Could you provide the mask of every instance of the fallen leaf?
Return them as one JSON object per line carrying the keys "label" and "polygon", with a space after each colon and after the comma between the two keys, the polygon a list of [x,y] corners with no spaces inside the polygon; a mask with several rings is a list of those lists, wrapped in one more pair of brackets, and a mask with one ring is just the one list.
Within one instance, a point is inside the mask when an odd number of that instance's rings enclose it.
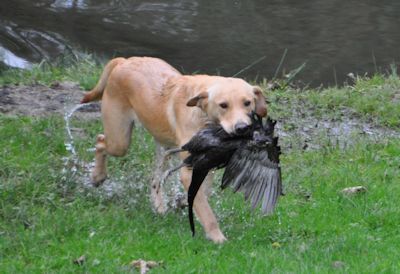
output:
{"label": "fallen leaf", "polygon": [[332,267],[335,268],[343,268],[345,265],[345,263],[341,261],[335,261],[332,263]]}
{"label": "fallen leaf", "polygon": [[73,261],[73,263],[78,265],[80,266],[84,264],[86,260],[86,256],[84,255],[81,256]]}
{"label": "fallen leaf", "polygon": [[281,246],[279,242],[274,242],[273,244],[272,242],[272,247],[276,248],[280,248]]}
{"label": "fallen leaf", "polygon": [[159,266],[162,262],[151,261],[147,261],[140,259],[139,259],[131,262],[130,265],[132,267],[138,268],[139,269],[141,274],[145,274],[146,273],[152,268]]}
{"label": "fallen leaf", "polygon": [[356,186],[352,187],[344,188],[341,192],[344,194],[348,195],[352,195],[360,193],[363,193],[367,191],[367,189],[363,186]]}

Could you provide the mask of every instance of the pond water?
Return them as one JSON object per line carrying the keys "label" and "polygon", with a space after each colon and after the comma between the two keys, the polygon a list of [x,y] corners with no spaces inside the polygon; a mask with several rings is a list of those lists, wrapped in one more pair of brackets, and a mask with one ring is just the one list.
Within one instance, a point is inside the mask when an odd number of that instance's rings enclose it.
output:
{"label": "pond water", "polygon": [[361,74],[386,70],[392,62],[400,62],[400,0],[377,1],[367,0],[330,0],[322,1],[274,0],[266,1],[246,0],[238,1],[217,0],[189,1],[179,0],[157,1],[119,0],[1,0],[0,5],[0,60],[6,65],[18,67],[29,67],[30,62],[39,62],[44,58],[52,59],[72,49],[93,52],[103,57],[143,55],[162,57],[184,73],[205,73],[231,76],[251,65],[239,75],[250,80],[274,77],[283,55],[285,55],[281,69],[277,74],[279,77],[306,62],[306,67],[297,78],[310,85],[344,83],[349,72]]}

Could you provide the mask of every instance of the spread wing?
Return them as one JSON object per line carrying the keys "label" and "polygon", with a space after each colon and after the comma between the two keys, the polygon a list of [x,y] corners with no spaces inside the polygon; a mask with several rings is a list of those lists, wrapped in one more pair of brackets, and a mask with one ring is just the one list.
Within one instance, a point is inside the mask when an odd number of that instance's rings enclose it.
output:
{"label": "spread wing", "polygon": [[233,155],[226,168],[223,176],[221,188],[224,189],[230,184],[235,192],[239,191],[244,193],[245,200],[249,200],[253,209],[260,204],[264,214],[270,214],[274,209],[278,198],[282,192],[281,171],[278,158],[276,162],[273,156],[279,155],[279,148],[275,142],[265,147],[250,144],[237,150]]}

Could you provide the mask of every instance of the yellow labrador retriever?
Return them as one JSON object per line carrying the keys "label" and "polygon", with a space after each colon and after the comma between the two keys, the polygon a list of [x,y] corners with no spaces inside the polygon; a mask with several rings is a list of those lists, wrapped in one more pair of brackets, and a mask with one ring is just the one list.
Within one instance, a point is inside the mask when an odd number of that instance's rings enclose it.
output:
{"label": "yellow labrador retriever", "polygon": [[[209,121],[217,122],[229,133],[244,131],[251,123],[249,115],[253,110],[263,117],[267,114],[265,99],[259,87],[252,86],[242,79],[202,75],[183,75],[161,59],[146,57],[132,57],[128,59],[122,58],[115,58],[106,65],[99,81],[95,88],[84,96],[82,103],[98,100],[103,100],[101,108],[104,132],[97,137],[95,157],[95,166],[92,172],[92,181],[95,186],[99,185],[106,179],[106,155],[121,156],[125,155],[130,144],[133,124],[136,119],[153,135],[157,143],[156,160],[156,165],[154,169],[154,176],[151,182],[151,195],[154,206],[158,212],[163,213],[166,209],[163,200],[162,187],[159,183],[164,166],[163,159],[164,147],[180,147],[190,140],[193,135]],[[205,189],[200,189],[194,202],[194,209],[209,239],[216,243],[220,243],[226,240],[209,205]],[[180,179],[186,191],[191,183],[191,170],[187,168],[181,168]],[[207,182],[201,188],[208,186],[212,178],[208,175]],[[182,152],[181,158],[187,157]]]}

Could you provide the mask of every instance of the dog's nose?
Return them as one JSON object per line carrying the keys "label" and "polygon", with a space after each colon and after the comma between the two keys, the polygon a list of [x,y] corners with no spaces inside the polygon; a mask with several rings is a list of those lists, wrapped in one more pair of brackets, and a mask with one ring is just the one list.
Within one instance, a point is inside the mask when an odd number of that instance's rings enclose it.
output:
{"label": "dog's nose", "polygon": [[244,134],[248,131],[249,127],[250,126],[245,123],[241,122],[235,125],[235,132],[240,135],[243,134]]}

